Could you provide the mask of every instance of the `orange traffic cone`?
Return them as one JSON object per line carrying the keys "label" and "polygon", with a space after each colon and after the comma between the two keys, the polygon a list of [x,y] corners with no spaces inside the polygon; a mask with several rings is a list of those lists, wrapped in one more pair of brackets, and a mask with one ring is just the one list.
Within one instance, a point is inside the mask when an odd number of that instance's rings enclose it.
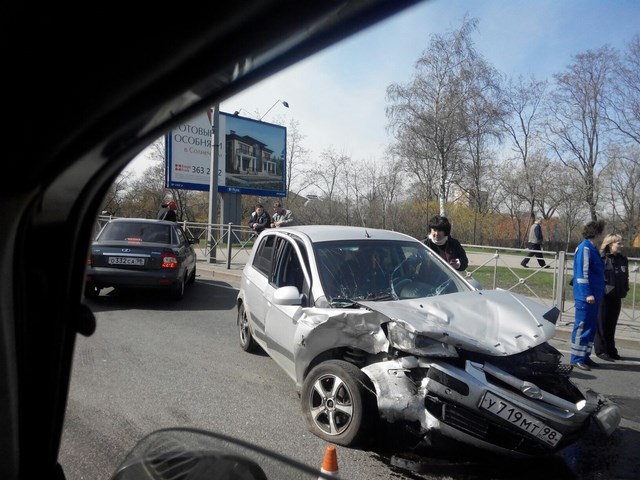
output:
{"label": "orange traffic cone", "polygon": [[323,478],[330,477],[338,477],[338,468],[337,455],[336,448],[332,445],[328,445],[326,449],[321,469],[322,474],[319,478],[319,480]]}

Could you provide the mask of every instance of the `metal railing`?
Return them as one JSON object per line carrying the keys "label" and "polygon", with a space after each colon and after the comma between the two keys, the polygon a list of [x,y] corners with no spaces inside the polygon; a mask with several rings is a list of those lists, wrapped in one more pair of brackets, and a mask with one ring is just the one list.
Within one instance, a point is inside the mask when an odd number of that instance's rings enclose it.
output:
{"label": "metal railing", "polygon": [[[520,263],[531,251],[527,249],[506,248],[464,244],[469,260],[469,267],[464,274],[468,277],[474,278],[482,276],[486,278],[486,270],[490,270],[491,285],[485,283],[484,288],[499,288],[524,294],[535,298],[548,305],[556,305],[562,313],[574,317],[573,294],[569,282],[573,275],[573,253],[541,251],[545,262],[550,268],[539,268],[536,256],[529,258],[529,268],[524,270]],[[620,321],[634,322],[640,330],[640,309],[637,304],[638,294],[638,287],[640,283],[640,258],[629,257],[630,290],[623,302],[623,306],[620,316]],[[551,276],[551,290],[542,292],[534,287],[536,278],[542,275]]]}

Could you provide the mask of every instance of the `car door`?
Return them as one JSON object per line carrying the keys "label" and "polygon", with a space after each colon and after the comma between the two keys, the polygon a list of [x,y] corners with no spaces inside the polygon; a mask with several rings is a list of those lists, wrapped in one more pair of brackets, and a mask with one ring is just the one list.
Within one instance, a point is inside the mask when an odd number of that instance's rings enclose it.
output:
{"label": "car door", "polygon": [[272,279],[265,291],[265,297],[267,301],[267,307],[265,322],[265,332],[269,354],[285,371],[295,381],[295,340],[298,327],[298,321],[303,307],[302,303],[295,305],[280,305],[273,302],[273,296],[278,288],[295,286],[303,298],[308,283],[304,268],[304,263],[301,257],[300,247],[295,244],[290,238],[280,237],[276,241],[272,275]]}
{"label": "car door", "polygon": [[196,254],[194,249],[192,245],[188,240],[186,235],[181,227],[176,225],[175,230],[179,245],[179,261],[185,265],[186,271],[190,274],[195,266],[196,260]]}
{"label": "car door", "polygon": [[242,288],[245,292],[244,303],[249,320],[252,333],[257,342],[267,351],[265,332],[265,321],[269,304],[268,300],[270,293],[273,289],[270,285],[275,247],[276,235],[264,233],[259,237],[255,254],[252,258],[251,265],[245,270],[242,280],[243,283]]}

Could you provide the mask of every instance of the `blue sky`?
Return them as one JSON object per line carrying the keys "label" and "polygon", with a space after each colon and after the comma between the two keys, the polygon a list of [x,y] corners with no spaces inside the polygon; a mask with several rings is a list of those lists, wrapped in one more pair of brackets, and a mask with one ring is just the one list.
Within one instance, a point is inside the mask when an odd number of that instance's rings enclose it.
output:
{"label": "blue sky", "polygon": [[620,50],[640,29],[640,0],[430,0],[413,7],[299,63],[221,103],[220,110],[231,113],[242,108],[242,115],[259,118],[278,100],[287,100],[290,109],[278,104],[265,116],[264,121],[286,125],[291,118],[298,122],[304,146],[311,151],[311,159],[317,159],[322,151],[330,146],[337,152],[349,155],[356,160],[381,160],[388,144],[385,90],[392,83],[408,84],[414,71],[414,64],[428,44],[432,34],[458,29],[465,14],[478,19],[478,28],[472,35],[477,51],[501,72],[513,76],[522,75],[551,80],[553,74],[561,71],[572,61],[570,56],[608,44]]}

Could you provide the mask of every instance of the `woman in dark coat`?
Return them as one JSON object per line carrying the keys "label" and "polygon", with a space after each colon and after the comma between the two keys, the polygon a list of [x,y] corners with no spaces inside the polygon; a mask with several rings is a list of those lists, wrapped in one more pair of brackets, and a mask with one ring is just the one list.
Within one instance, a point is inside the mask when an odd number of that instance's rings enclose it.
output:
{"label": "woman in dark coat", "polygon": [[600,253],[605,265],[605,294],[601,303],[598,320],[598,325],[594,342],[594,347],[597,357],[607,361],[613,361],[621,358],[615,346],[615,332],[621,310],[622,298],[626,297],[629,287],[629,281],[628,258],[621,253],[622,246],[622,236],[615,234],[609,234],[604,239],[600,248]]}
{"label": "woman in dark coat", "polygon": [[448,219],[444,216],[436,215],[429,222],[430,235],[423,241],[426,245],[443,258],[455,269],[459,271],[464,271],[468,265],[468,259],[465,251],[458,240],[450,236],[451,229],[451,225]]}

